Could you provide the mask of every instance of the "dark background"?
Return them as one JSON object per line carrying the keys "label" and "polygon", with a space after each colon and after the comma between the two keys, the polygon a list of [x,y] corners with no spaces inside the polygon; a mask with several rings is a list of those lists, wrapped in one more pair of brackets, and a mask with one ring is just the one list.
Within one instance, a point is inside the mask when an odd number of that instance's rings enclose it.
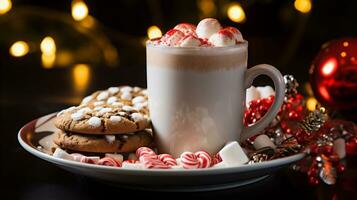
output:
{"label": "dark background", "polygon": [[[90,19],[88,23],[74,21],[71,16],[71,1],[12,0],[12,10],[0,17],[0,85],[1,157],[1,199],[92,199],[110,196],[112,194],[128,194],[158,196],[163,194],[149,194],[115,188],[71,174],[31,156],[20,147],[17,141],[17,132],[23,124],[37,117],[57,111],[70,105],[78,103],[83,96],[97,90],[111,86],[126,84],[146,87],[145,56],[145,48],[143,44],[148,26],[157,25],[164,33],[179,22],[190,22],[195,24],[204,17],[215,17],[225,25],[236,26],[242,33],[245,39],[249,41],[249,66],[262,63],[274,64],[283,74],[293,74],[303,86],[309,79],[309,67],[322,45],[329,40],[357,36],[357,1],[347,0],[315,0],[311,11],[305,15],[294,9],[294,0],[256,0],[234,1],[223,0],[213,1],[214,9],[207,13],[202,7],[202,1],[190,0],[152,0],[100,1],[89,0],[85,1],[89,9]],[[355,197],[356,173],[352,168],[336,186],[321,186],[315,187],[307,185],[307,178],[302,174],[294,174],[289,170],[280,172],[269,181],[245,189],[204,194],[205,198],[216,195],[249,198],[304,199],[351,199]],[[45,68],[41,63],[40,41],[47,36],[53,37],[56,43],[56,62],[49,68]],[[245,23],[234,23],[227,18],[226,11],[228,5],[233,2],[241,3],[247,18]],[[30,46],[30,53],[20,58],[9,55],[9,48],[14,42],[24,39]],[[254,83],[265,84],[270,83],[268,79],[263,77]],[[86,66],[75,70],[77,64],[86,64]]]}

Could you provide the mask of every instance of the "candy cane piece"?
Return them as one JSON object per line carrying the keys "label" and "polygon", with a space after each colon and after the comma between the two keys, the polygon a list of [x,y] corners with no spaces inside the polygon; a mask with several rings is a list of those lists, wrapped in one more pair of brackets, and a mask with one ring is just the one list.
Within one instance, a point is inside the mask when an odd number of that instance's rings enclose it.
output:
{"label": "candy cane piece", "polygon": [[147,155],[156,156],[156,153],[151,149],[147,147],[141,147],[137,149],[136,152],[136,156],[139,158],[144,155]]}
{"label": "candy cane piece", "polygon": [[100,159],[97,164],[100,165],[110,166],[117,167],[121,167],[121,163],[115,159],[111,157],[105,157],[101,159]]}
{"label": "candy cane piece", "polygon": [[176,166],[177,164],[176,159],[174,159],[172,155],[168,154],[160,154],[159,156],[158,154],[158,159],[162,161],[165,164],[169,166]]}
{"label": "candy cane piece", "polygon": [[198,168],[199,164],[199,162],[196,155],[194,153],[190,152],[186,152],[182,153],[180,157],[182,165],[183,165],[183,168],[188,169],[194,169]]}
{"label": "candy cane piece", "polygon": [[84,156],[80,158],[80,162],[85,163],[92,164],[96,164],[100,159],[100,158],[95,156],[91,157]]}
{"label": "candy cane piece", "polygon": [[171,167],[167,165],[156,157],[148,155],[144,155],[144,156],[139,157],[140,162],[142,163],[145,168],[150,169],[167,169]]}
{"label": "candy cane piece", "polygon": [[208,152],[201,150],[203,151],[199,151],[194,154],[197,156],[198,164],[199,162],[198,168],[208,168],[210,167],[212,163],[212,159],[210,154]]}

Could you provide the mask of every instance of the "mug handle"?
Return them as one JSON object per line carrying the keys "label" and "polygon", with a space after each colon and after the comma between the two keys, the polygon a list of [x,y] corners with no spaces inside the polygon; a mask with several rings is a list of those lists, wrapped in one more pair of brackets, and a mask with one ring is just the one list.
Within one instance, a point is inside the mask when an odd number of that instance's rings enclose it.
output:
{"label": "mug handle", "polygon": [[257,122],[253,125],[248,127],[244,127],[240,138],[241,142],[245,141],[248,138],[260,133],[264,128],[268,126],[271,121],[275,118],[283,102],[285,94],[285,86],[284,79],[280,72],[274,67],[270,65],[266,64],[261,64],[253,67],[247,70],[245,74],[245,79],[244,83],[245,89],[249,88],[252,84],[254,79],[259,75],[265,74],[272,79],[274,83],[275,91],[275,96],[274,101],[272,105],[264,116]]}

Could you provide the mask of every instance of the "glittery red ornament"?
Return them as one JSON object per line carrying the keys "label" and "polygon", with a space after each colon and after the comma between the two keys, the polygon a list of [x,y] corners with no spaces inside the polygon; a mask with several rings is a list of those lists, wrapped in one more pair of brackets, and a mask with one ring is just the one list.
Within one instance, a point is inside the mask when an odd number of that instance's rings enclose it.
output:
{"label": "glittery red ornament", "polygon": [[320,103],[331,108],[338,109],[346,109],[357,108],[357,38],[343,38],[345,39],[334,40],[324,44],[312,64],[310,70],[310,81],[314,94]]}
{"label": "glittery red ornament", "polygon": [[351,139],[350,137],[346,143],[346,153],[349,155],[357,155],[357,138],[356,136],[352,136]]}

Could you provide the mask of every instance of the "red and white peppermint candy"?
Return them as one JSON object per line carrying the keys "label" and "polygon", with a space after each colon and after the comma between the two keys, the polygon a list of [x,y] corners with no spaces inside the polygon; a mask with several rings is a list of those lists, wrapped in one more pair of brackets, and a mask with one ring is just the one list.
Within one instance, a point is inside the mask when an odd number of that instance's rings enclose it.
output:
{"label": "red and white peppermint candy", "polygon": [[167,165],[156,157],[147,155],[146,155],[139,157],[140,162],[142,163],[145,168],[152,169],[167,169],[171,167]]}
{"label": "red and white peppermint candy", "polygon": [[212,161],[212,166],[221,162],[222,162],[222,159],[218,153],[217,154],[213,156]]}
{"label": "red and white peppermint candy", "polygon": [[160,154],[159,156],[158,154],[158,159],[164,163],[165,164],[169,166],[176,166],[177,164],[175,157],[174,159],[172,155],[168,154]]}
{"label": "red and white peppermint candy", "polygon": [[197,37],[196,30],[196,26],[192,24],[188,23],[179,23],[181,24],[177,24],[174,28],[176,30],[178,30],[182,32],[186,35],[192,35]]}
{"label": "red and white peppermint candy", "polygon": [[161,44],[169,46],[176,46],[180,43],[178,42],[186,35],[182,32],[178,30],[172,29],[171,28],[161,39]]}
{"label": "red and white peppermint candy", "polygon": [[121,163],[115,159],[111,157],[105,157],[101,159],[96,163],[99,165],[111,166],[116,167],[121,167]]}
{"label": "red and white peppermint candy", "polygon": [[212,159],[210,154],[208,152],[201,150],[203,151],[198,151],[194,154],[197,156],[198,164],[199,162],[198,168],[208,168],[210,167],[212,163]]}
{"label": "red and white peppermint candy", "polygon": [[85,163],[92,164],[96,164],[100,159],[100,158],[95,156],[91,157],[83,156],[80,158],[80,162]]}
{"label": "red and white peppermint candy", "polygon": [[183,168],[188,169],[194,169],[198,168],[199,164],[199,162],[196,155],[194,153],[190,152],[186,152],[182,153],[180,157],[182,165],[183,165]]}
{"label": "red and white peppermint candy", "polygon": [[141,147],[137,149],[136,152],[136,156],[139,158],[144,155],[147,155],[156,156],[156,153],[151,149],[147,147]]}

